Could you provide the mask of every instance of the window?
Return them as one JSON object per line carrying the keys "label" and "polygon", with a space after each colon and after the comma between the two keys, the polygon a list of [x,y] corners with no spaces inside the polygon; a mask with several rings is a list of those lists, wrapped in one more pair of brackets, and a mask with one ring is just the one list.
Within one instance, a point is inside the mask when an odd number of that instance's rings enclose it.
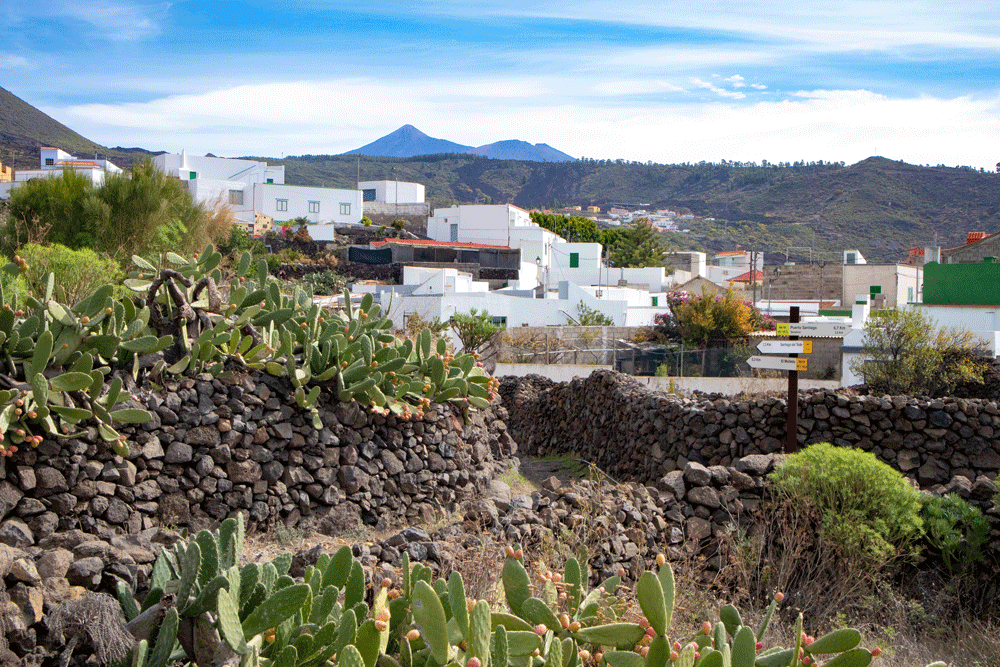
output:
{"label": "window", "polygon": [[308,201],[308,209],[309,213],[320,213],[320,201]]}
{"label": "window", "polygon": [[273,184],[273,178],[268,178],[267,180],[266,178],[266,183],[269,184]]}
{"label": "window", "polygon": [[340,215],[351,215],[351,203],[340,203]]}
{"label": "window", "polygon": [[450,241],[454,242],[458,242],[458,224],[450,224]]}
{"label": "window", "polygon": [[506,329],[507,323],[507,316],[492,316],[492,323],[495,325],[499,325]]}
{"label": "window", "polygon": [[372,188],[373,189],[366,189],[362,190],[363,196],[363,201],[376,201],[376,189]]}
{"label": "window", "polygon": [[913,302],[914,300],[914,288],[912,287],[907,287],[908,290],[907,295],[908,293],[907,301],[909,302]]}
{"label": "window", "polygon": [[46,158],[45,161],[45,165],[48,166],[54,166],[54,159],[52,158]]}
{"label": "window", "polygon": [[229,204],[234,205],[243,205],[243,191],[237,190],[229,190]]}
{"label": "window", "polygon": [[197,177],[197,172],[193,171],[192,171],[190,172],[189,173],[189,180],[195,180]]}
{"label": "window", "polygon": [[651,297],[651,306],[653,307],[657,307],[658,305],[658,297]]}
{"label": "window", "polygon": [[570,253],[570,260],[569,258],[570,265],[569,263],[570,268],[579,268],[579,253]]}
{"label": "window", "polygon": [[276,211],[288,211],[288,199],[276,199]]}
{"label": "window", "polygon": [[857,264],[857,257],[856,253],[850,252],[846,254],[846,259],[845,264],[852,265]]}

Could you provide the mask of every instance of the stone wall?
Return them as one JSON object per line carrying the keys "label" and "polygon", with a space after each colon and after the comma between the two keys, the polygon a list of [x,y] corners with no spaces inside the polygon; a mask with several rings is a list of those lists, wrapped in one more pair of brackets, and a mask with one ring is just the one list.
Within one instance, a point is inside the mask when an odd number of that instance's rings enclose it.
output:
{"label": "stone wall", "polygon": [[125,459],[117,458],[91,427],[78,438],[44,441],[35,449],[23,449],[7,460],[0,482],[0,541],[12,545],[30,545],[58,531],[78,528],[93,534],[134,533],[160,525],[194,528],[211,525],[242,510],[253,527],[279,522],[292,526],[304,522],[328,534],[363,524],[376,526],[428,519],[481,492],[495,475],[494,456],[510,456],[516,448],[505,431],[503,407],[471,413],[468,424],[447,406],[436,406],[422,420],[406,421],[374,415],[353,402],[339,403],[324,393],[317,403],[324,428],[314,429],[310,415],[288,400],[292,392],[285,379],[270,376],[238,377],[226,383],[206,375],[167,382],[163,391],[145,394],[143,400],[154,419],[141,427],[123,429],[132,453]]}
{"label": "stone wall", "polygon": [[[746,455],[779,452],[784,446],[787,409],[785,399],[770,397],[744,400],[714,396],[684,399],[647,389],[625,375],[602,369],[585,378],[559,384],[537,376],[504,379],[499,390],[508,409],[510,433],[524,453],[538,456],[573,453],[594,463],[615,478],[651,483],[693,461],[706,465],[728,465]],[[865,449],[905,473],[926,489],[953,492],[976,501],[987,501],[997,490],[996,481],[1000,466],[1000,411],[996,401],[973,399],[922,399],[911,397],[855,396],[828,390],[814,390],[799,394],[799,445],[822,442]]]}

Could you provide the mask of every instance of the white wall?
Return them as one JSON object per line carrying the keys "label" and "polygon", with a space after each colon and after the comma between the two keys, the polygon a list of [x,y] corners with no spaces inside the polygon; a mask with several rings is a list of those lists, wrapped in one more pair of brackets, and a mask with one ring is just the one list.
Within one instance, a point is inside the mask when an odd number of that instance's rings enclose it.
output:
{"label": "white wall", "polygon": [[[363,214],[362,205],[362,193],[358,190],[345,190],[326,188],[265,184],[257,183],[252,185],[252,194],[244,192],[244,205],[251,201],[254,210],[274,218],[276,223],[290,220],[300,216],[317,223],[359,223]],[[319,212],[310,212],[309,206],[311,201],[319,201]],[[278,210],[278,200],[286,200],[286,210]],[[341,213],[341,204],[348,204],[349,212]]]}
{"label": "white wall", "polygon": [[883,307],[901,307],[919,298],[919,268],[911,265],[893,264],[856,264],[843,266],[843,291],[845,303],[853,303],[853,295],[868,293],[871,286],[877,285],[881,287],[884,300]]}
{"label": "white wall", "polygon": [[367,181],[357,183],[358,190],[375,189],[375,201],[400,204],[411,203],[425,203],[425,186],[417,183],[390,181]]}
{"label": "white wall", "polygon": [[[164,154],[153,157],[154,164],[168,175],[184,181],[202,179],[221,181],[235,181],[248,184],[255,183],[267,183],[268,178],[279,185],[284,183],[284,166],[268,166],[266,162],[249,160],[199,156],[191,156],[183,154]],[[195,172],[196,178],[190,179],[190,172]]]}

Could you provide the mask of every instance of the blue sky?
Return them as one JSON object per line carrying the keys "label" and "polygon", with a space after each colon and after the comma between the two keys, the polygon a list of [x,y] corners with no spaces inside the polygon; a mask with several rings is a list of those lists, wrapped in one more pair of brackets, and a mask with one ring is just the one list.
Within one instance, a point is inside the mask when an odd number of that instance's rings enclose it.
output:
{"label": "blue sky", "polygon": [[429,135],[475,146],[509,138],[548,144],[575,156],[665,162],[712,160],[842,160],[851,163],[875,154],[919,164],[994,166],[1000,156],[1000,24],[990,3],[932,1],[658,2],[649,0],[509,1],[504,3],[446,0],[417,3],[384,2],[376,8],[334,0],[276,1],[0,0],[0,85],[101,144],[230,156],[340,153],[361,146],[409,122]]}

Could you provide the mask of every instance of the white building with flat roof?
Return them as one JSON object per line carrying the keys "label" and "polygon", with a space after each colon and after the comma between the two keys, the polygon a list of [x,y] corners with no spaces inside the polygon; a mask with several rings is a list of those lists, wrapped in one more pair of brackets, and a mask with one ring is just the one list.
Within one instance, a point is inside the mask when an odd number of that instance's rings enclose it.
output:
{"label": "white building with flat roof", "polygon": [[358,182],[357,187],[363,194],[363,200],[367,202],[374,201],[392,204],[412,204],[425,202],[425,186],[419,183],[403,182],[385,180],[381,181],[372,181]]}
{"label": "white building with flat roof", "polygon": [[239,222],[251,226],[257,214],[271,217],[277,225],[295,218],[304,218],[315,224],[358,223],[362,216],[362,192],[358,190],[297,186],[284,184],[284,166],[271,166],[264,162],[252,160],[189,156],[182,154],[162,154],[154,158],[154,164],[168,175],[175,177],[186,183],[195,200],[208,205],[221,204],[230,206]]}
{"label": "white building with flat roof", "polygon": [[106,159],[99,158],[89,159],[76,157],[58,148],[52,147],[41,147],[38,170],[20,170],[15,173],[13,181],[7,181],[0,183],[0,199],[8,199],[10,191],[24,182],[38,178],[51,178],[60,176],[64,169],[71,169],[79,175],[86,177],[93,185],[98,186],[103,184],[106,174],[122,174],[122,169]]}

